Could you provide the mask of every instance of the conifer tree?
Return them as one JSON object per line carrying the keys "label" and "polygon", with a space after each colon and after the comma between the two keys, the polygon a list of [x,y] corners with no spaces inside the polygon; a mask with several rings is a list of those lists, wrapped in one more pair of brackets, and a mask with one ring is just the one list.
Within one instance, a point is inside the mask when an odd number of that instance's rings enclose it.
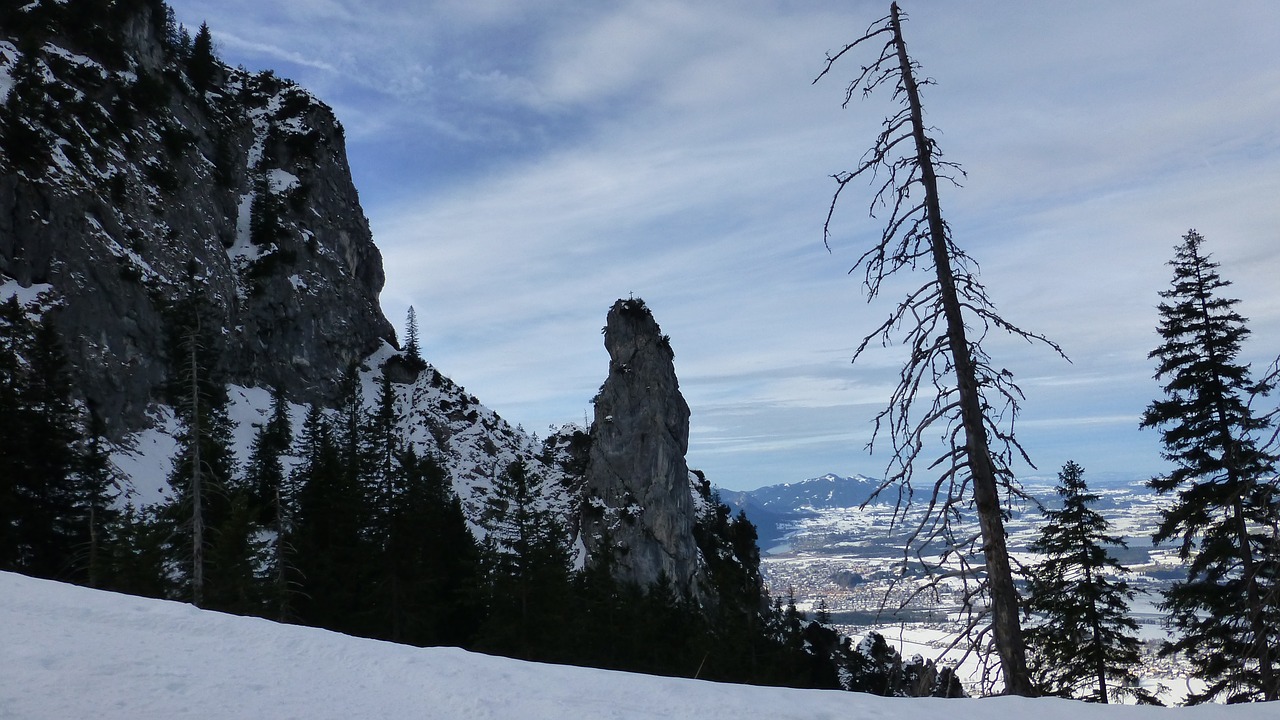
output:
{"label": "conifer tree", "polygon": [[486,500],[485,521],[487,533],[484,549],[489,601],[487,622],[482,632],[482,647],[524,659],[554,659],[556,650],[553,639],[563,626],[563,599],[569,594],[571,562],[567,531],[553,513],[543,506],[541,494],[543,479],[521,459],[511,463],[495,481],[491,494]]}
{"label": "conifer tree", "polygon": [[103,587],[110,583],[112,573],[110,560],[113,550],[110,546],[119,532],[123,516],[115,501],[122,495],[125,479],[111,461],[107,444],[105,422],[92,404],[88,408],[88,424],[80,453],[77,474],[77,501],[80,550],[77,554],[78,574],[89,587]]}
{"label": "conifer tree", "polygon": [[78,462],[78,434],[81,423],[78,409],[72,400],[67,362],[48,313],[36,321],[11,297],[0,311],[0,428],[5,431],[5,458],[0,463],[0,492],[6,505],[0,514],[5,547],[0,552],[1,566],[35,576],[51,578],[71,578],[73,552],[77,543],[75,473]]}
{"label": "conifer tree", "polygon": [[[23,368],[22,351],[29,337],[29,330],[23,309],[14,295],[0,305],[0,438],[19,438],[24,424],[20,395],[23,384]],[[11,570],[16,569],[19,555],[19,481],[22,475],[21,443],[14,443],[13,451],[0,453],[0,569]]]}
{"label": "conifer tree", "polygon": [[395,386],[384,368],[379,377],[378,393],[373,411],[368,417],[369,424],[367,435],[368,470],[366,474],[371,496],[371,504],[378,516],[374,522],[384,523],[394,505],[397,492],[397,462],[402,444],[399,426],[400,421]]}
{"label": "conifer tree", "polygon": [[41,176],[51,160],[52,147],[43,130],[45,120],[52,111],[38,61],[40,43],[32,42],[22,47],[22,54],[11,74],[12,85],[5,102],[0,107],[0,148],[4,151],[1,155],[8,158],[13,172],[21,171],[32,177]]}
{"label": "conifer tree", "polygon": [[283,238],[284,232],[281,218],[283,209],[281,200],[272,189],[270,181],[264,173],[259,173],[255,180],[250,209],[249,240],[254,245],[269,250]]}
{"label": "conifer tree", "polygon": [[297,513],[290,541],[296,552],[296,571],[301,580],[299,591],[294,595],[294,611],[300,621],[306,624],[354,634],[366,634],[362,616],[369,556],[364,535],[365,499],[356,476],[347,467],[340,441],[323,412],[313,405],[304,420],[297,453],[301,460],[293,475],[298,487]]}
{"label": "conifer tree", "polygon": [[378,579],[373,598],[381,607],[383,618],[380,636],[394,641],[420,645],[459,645],[469,642],[476,629],[478,618],[472,595],[479,580],[479,550],[465,520],[460,502],[450,487],[444,469],[430,458],[420,457],[411,447],[398,451],[396,461],[397,490],[387,516],[382,551],[385,562],[382,576]]}
{"label": "conifer tree", "polygon": [[405,356],[411,368],[415,370],[420,370],[426,366],[422,357],[419,342],[419,331],[414,307],[410,306],[407,312],[406,327]]}
{"label": "conifer tree", "polygon": [[1065,464],[1059,473],[1057,491],[1062,503],[1060,509],[1044,510],[1045,524],[1029,549],[1045,557],[1026,572],[1027,588],[1025,611],[1032,621],[1026,632],[1032,678],[1040,694],[1078,698],[1105,704],[1118,683],[1132,685],[1137,679],[1132,669],[1140,662],[1136,623],[1129,616],[1129,603],[1135,595],[1124,578],[1128,571],[1108,552],[1107,547],[1127,547],[1122,538],[1110,534],[1107,519],[1090,507],[1099,497],[1088,490],[1081,467],[1073,461]]}
{"label": "conifer tree", "polygon": [[1218,698],[1233,701],[1280,699],[1280,670],[1276,664],[1280,643],[1280,488],[1276,481],[1276,457],[1260,447],[1256,436],[1267,431],[1265,420],[1255,416],[1248,401],[1273,389],[1270,384],[1252,381],[1249,365],[1239,359],[1242,343],[1249,334],[1245,318],[1234,310],[1239,301],[1220,294],[1231,284],[1218,274],[1217,265],[1202,249],[1204,238],[1191,229],[1175,249],[1173,287],[1161,292],[1159,333],[1164,341],[1149,355],[1157,361],[1156,379],[1164,382],[1165,398],[1151,402],[1143,415],[1142,426],[1160,429],[1164,458],[1175,465],[1171,472],[1148,483],[1161,495],[1175,495],[1153,537],[1157,543],[1178,540],[1179,555],[1187,564],[1187,577],[1168,588],[1162,604],[1179,636],[1164,646],[1162,654],[1184,654],[1195,667],[1193,676],[1207,683],[1204,691],[1188,697],[1190,704]]}
{"label": "conifer tree", "polygon": [[188,74],[193,86],[200,97],[209,89],[213,81],[217,60],[214,51],[211,32],[206,22],[202,23],[193,40],[189,57],[187,61]]}
{"label": "conifer tree", "polygon": [[[171,396],[178,425],[178,449],[169,478],[172,497],[159,515],[172,529],[169,547],[179,583],[178,595],[201,607],[243,610],[240,600],[253,580],[245,574],[251,565],[237,554],[241,548],[247,550],[247,535],[252,532],[244,516],[253,512],[244,496],[246,489],[237,480],[237,468],[232,446],[233,423],[228,414],[229,398],[219,371],[220,349],[218,335],[208,329],[217,324],[204,316],[208,308],[194,274],[189,294],[173,310],[170,317]],[[207,560],[216,555],[217,565]]]}
{"label": "conifer tree", "polygon": [[283,456],[289,453],[292,442],[292,425],[285,394],[277,388],[272,390],[270,418],[257,431],[251,445],[245,481],[255,508],[259,510],[258,522],[274,531],[270,551],[272,589],[269,594],[276,619],[283,621],[290,619],[289,600],[291,593],[291,554],[289,542],[297,494],[284,469]]}
{"label": "conifer tree", "polygon": [[[362,383],[358,367],[352,365],[344,374],[339,384],[340,395],[333,435],[340,454],[341,467],[346,476],[345,483],[361,492],[368,493],[372,490],[365,483],[375,463],[370,442],[370,425],[368,419],[369,414],[365,407]],[[368,527],[369,518],[363,514],[357,517],[361,527]],[[365,510],[372,510],[371,502],[367,500],[360,506]]]}

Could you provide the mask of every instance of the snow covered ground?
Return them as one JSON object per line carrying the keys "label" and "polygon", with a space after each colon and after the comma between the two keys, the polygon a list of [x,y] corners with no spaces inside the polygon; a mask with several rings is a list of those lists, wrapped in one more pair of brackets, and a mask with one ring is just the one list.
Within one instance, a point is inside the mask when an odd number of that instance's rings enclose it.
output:
{"label": "snow covered ground", "polygon": [[732,685],[521,662],[445,648],[420,649],[200,610],[178,603],[143,599],[0,573],[0,719],[139,718],[410,718],[534,720],[628,720],[646,718],[855,720],[943,717],[954,720],[1034,717],[1039,720],[1273,720],[1278,712],[1274,704],[1163,709],[1126,706],[1092,706],[1063,700],[1007,698],[965,700],[891,699],[833,691],[805,691]]}

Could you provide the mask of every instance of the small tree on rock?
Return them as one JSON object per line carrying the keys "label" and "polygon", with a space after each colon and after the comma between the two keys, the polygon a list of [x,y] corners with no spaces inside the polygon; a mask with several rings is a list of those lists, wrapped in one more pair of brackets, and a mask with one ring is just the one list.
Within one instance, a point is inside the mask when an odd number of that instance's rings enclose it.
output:
{"label": "small tree on rock", "polygon": [[426,364],[422,357],[419,338],[419,331],[414,307],[410,306],[407,312],[406,328],[405,357],[412,370],[419,371],[423,369]]}

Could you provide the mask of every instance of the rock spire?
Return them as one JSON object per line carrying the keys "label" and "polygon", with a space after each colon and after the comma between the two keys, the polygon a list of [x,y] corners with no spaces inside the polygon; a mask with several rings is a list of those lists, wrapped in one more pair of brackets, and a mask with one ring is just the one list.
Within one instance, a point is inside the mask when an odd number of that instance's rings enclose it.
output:
{"label": "rock spire", "polygon": [[690,410],[679,389],[670,343],[641,299],[617,300],[608,313],[604,342],[610,357],[609,374],[595,400],[595,416],[587,474],[582,539],[596,562],[612,551],[615,578],[648,587],[664,576],[685,596],[697,592],[698,550],[693,533],[695,513],[685,455],[688,446]]}

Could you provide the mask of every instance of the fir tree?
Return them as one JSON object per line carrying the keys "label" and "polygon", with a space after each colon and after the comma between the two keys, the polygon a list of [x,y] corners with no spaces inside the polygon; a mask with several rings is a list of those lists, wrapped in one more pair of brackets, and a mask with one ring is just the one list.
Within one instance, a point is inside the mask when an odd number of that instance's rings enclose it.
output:
{"label": "fir tree", "polygon": [[[368,492],[364,482],[369,475],[374,462],[372,457],[368,413],[365,407],[362,385],[358,367],[352,365],[344,374],[339,384],[340,394],[333,433],[340,456],[340,465],[346,477],[345,483],[360,492]],[[369,518],[364,513],[357,518],[362,528],[369,526]],[[372,509],[368,499],[359,506],[366,510]]]}
{"label": "fir tree", "polygon": [[368,553],[364,530],[365,500],[356,476],[347,467],[339,441],[328,420],[318,407],[312,405],[304,422],[297,451],[300,461],[292,476],[298,487],[297,513],[290,541],[296,553],[296,572],[302,583],[294,597],[294,611],[300,621],[306,624],[354,634],[367,634],[362,623],[363,602],[366,595]]}
{"label": "fir tree", "polygon": [[1032,621],[1027,633],[1031,672],[1039,694],[1079,698],[1105,704],[1118,683],[1132,685],[1137,679],[1132,669],[1140,662],[1136,623],[1128,616],[1129,604],[1135,594],[1123,578],[1128,571],[1106,550],[1108,546],[1127,547],[1122,538],[1110,535],[1107,520],[1090,506],[1099,498],[1088,490],[1080,465],[1068,461],[1059,473],[1057,491],[1063,504],[1060,509],[1044,511],[1046,523],[1029,549],[1045,557],[1027,571],[1027,597],[1024,611]]}
{"label": "fir tree", "polygon": [[422,357],[419,342],[419,331],[414,307],[410,306],[407,312],[406,326],[405,357],[411,369],[418,371],[423,369],[426,364]]}
{"label": "fir tree", "polygon": [[253,532],[244,514],[252,514],[243,484],[237,482],[237,469],[232,447],[233,423],[227,413],[230,401],[219,371],[219,335],[209,329],[219,325],[206,315],[208,308],[194,277],[189,295],[172,310],[170,321],[171,396],[179,428],[177,439],[179,447],[169,479],[172,496],[159,515],[171,528],[169,548],[179,586],[176,593],[199,607],[244,611],[241,599],[249,594],[246,588],[253,583],[249,560],[238,555],[247,549],[248,535]]}
{"label": "fir tree", "polygon": [[76,540],[75,513],[75,472],[78,461],[79,412],[72,400],[67,362],[48,314],[34,322],[12,297],[0,312],[0,332],[5,336],[0,364],[0,425],[6,432],[5,460],[0,464],[4,501],[4,567],[40,577],[69,579]]}
{"label": "fir tree", "polygon": [[210,87],[213,81],[217,63],[210,28],[203,21],[193,40],[187,64],[188,75],[198,95],[202,96]]}
{"label": "fir tree", "polygon": [[486,500],[485,520],[487,532],[484,555],[488,586],[488,620],[482,632],[482,648],[526,659],[553,659],[557,650],[554,639],[564,625],[564,598],[569,594],[571,561],[567,531],[551,511],[544,507],[541,490],[544,480],[521,459],[511,463],[495,481],[491,494]]}
{"label": "fir tree", "polygon": [[24,43],[21,56],[11,74],[12,84],[4,104],[0,106],[0,144],[14,172],[21,171],[32,177],[42,176],[51,160],[52,147],[44,132],[45,121],[52,112],[38,59],[40,42]]}
{"label": "fir tree", "polygon": [[1280,559],[1276,552],[1280,521],[1280,489],[1275,482],[1275,457],[1261,449],[1254,436],[1266,431],[1266,421],[1255,416],[1248,400],[1272,389],[1251,379],[1249,366],[1239,360],[1242,343],[1249,333],[1245,319],[1233,309],[1238,301],[1220,295],[1231,284],[1219,276],[1216,264],[1202,250],[1203,238],[1191,229],[1176,249],[1172,287],[1160,293],[1165,302],[1159,303],[1161,343],[1149,356],[1158,361],[1155,378],[1164,382],[1165,397],[1148,405],[1141,426],[1160,429],[1164,458],[1174,464],[1172,472],[1149,483],[1159,494],[1176,494],[1172,505],[1165,511],[1154,538],[1157,543],[1178,539],[1180,557],[1188,562],[1186,579],[1171,585],[1161,606],[1181,636],[1163,646],[1163,654],[1183,653],[1195,667],[1193,676],[1206,682],[1206,689],[1187,698],[1191,704],[1221,697],[1229,701],[1280,699],[1276,649],[1280,636]]}
{"label": "fir tree", "polygon": [[269,594],[276,619],[283,621],[290,619],[289,600],[291,592],[290,546],[288,542],[296,498],[296,491],[286,476],[283,459],[292,444],[292,428],[286,399],[283,391],[277,388],[272,391],[270,419],[259,427],[251,445],[245,481],[253,500],[253,504],[259,511],[258,523],[274,531],[269,552],[271,569],[272,589]]}
{"label": "fir tree", "polygon": [[451,489],[444,469],[432,459],[418,456],[411,447],[397,453],[396,464],[397,490],[387,516],[382,549],[384,570],[374,589],[373,598],[381,610],[380,635],[390,640],[418,645],[459,645],[470,641],[480,618],[471,595],[479,580],[479,550],[465,520],[460,502]]}
{"label": "fir tree", "polygon": [[[11,296],[4,303],[0,303],[0,438],[19,438],[24,426],[23,410],[19,400],[23,382],[24,362],[21,355],[29,337],[29,330],[23,309],[15,297]],[[0,569],[12,570],[17,568],[19,552],[19,511],[18,486],[23,474],[22,444],[11,441],[13,450],[0,453]]]}
{"label": "fir tree", "polygon": [[281,200],[272,189],[270,182],[265,174],[259,174],[256,179],[250,208],[249,239],[253,245],[269,250],[283,238],[284,232],[281,218],[283,210]]}
{"label": "fir tree", "polygon": [[[285,488],[285,471],[282,457],[289,453],[292,442],[292,422],[289,414],[287,401],[283,391],[277,388],[271,392],[270,418],[259,426],[251,445],[245,480],[258,504],[265,507],[273,507],[278,491]],[[272,521],[275,514],[274,509],[265,520]]]}
{"label": "fir tree", "polygon": [[79,577],[90,587],[103,587],[111,582],[111,543],[118,533],[123,516],[116,502],[125,488],[125,479],[111,461],[107,443],[105,424],[94,405],[88,407],[88,424],[82,444],[77,472],[77,498],[79,545],[77,568]]}
{"label": "fir tree", "polygon": [[162,43],[171,57],[182,59],[181,50],[181,27],[172,8],[165,5],[160,15],[162,19],[160,23]]}
{"label": "fir tree", "polygon": [[397,460],[402,442],[400,437],[399,416],[395,386],[384,369],[379,378],[378,392],[373,411],[368,417],[367,446],[368,467],[366,477],[371,495],[371,505],[379,517],[374,521],[384,525],[395,503],[397,492]]}

